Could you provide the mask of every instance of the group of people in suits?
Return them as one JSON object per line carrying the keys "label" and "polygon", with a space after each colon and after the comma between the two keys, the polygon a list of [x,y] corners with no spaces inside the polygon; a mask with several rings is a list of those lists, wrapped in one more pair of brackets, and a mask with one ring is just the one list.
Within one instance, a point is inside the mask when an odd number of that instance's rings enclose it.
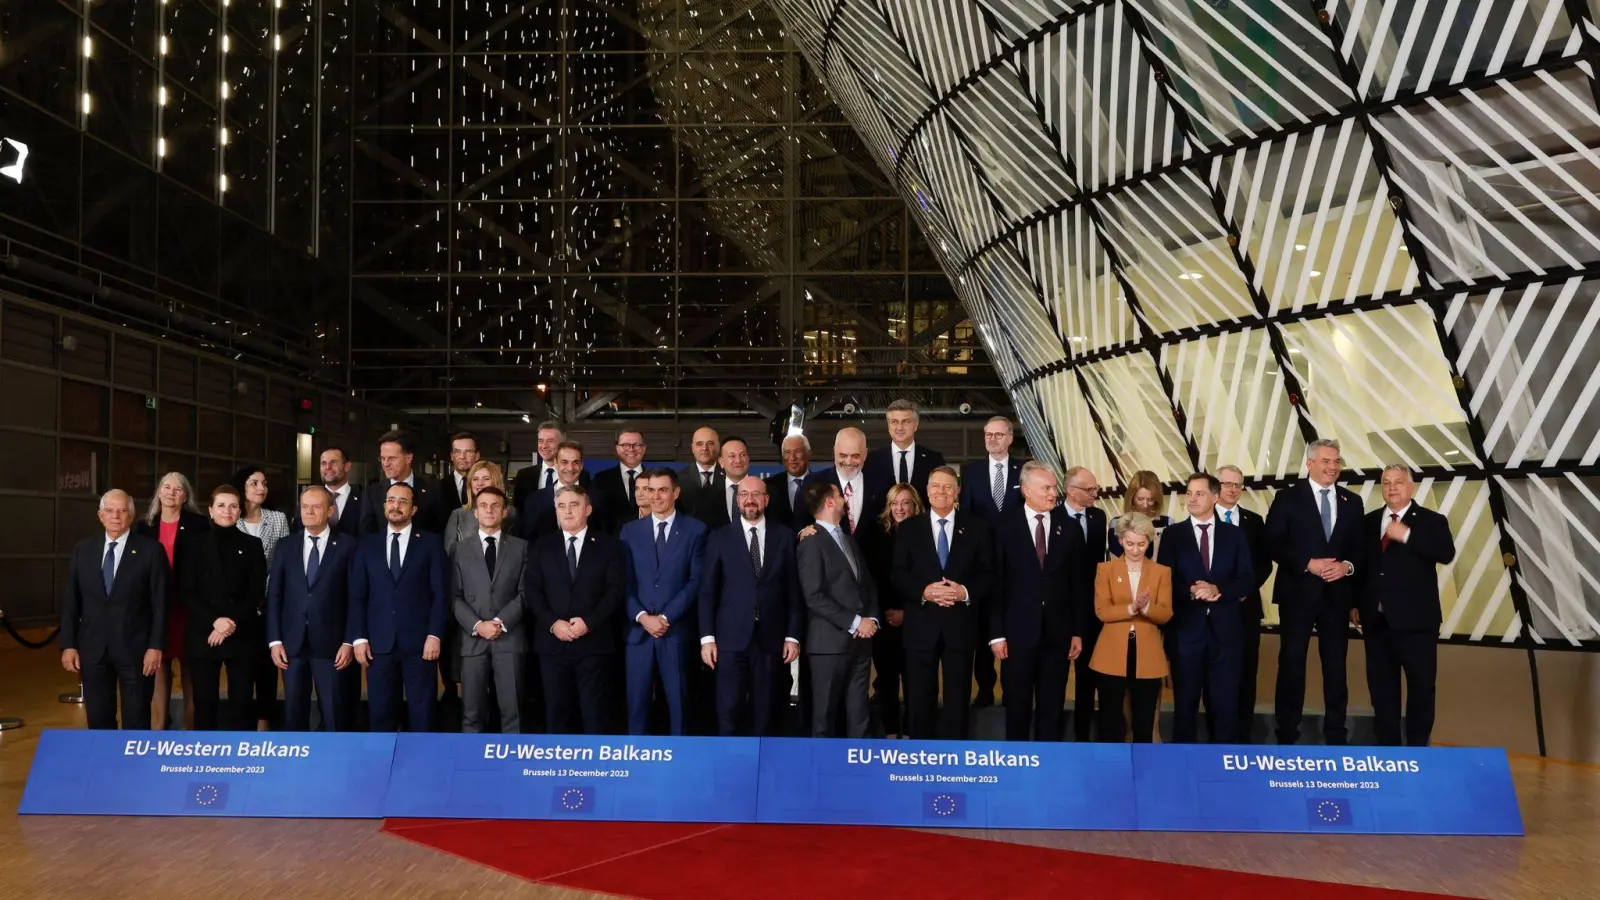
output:
{"label": "group of people in suits", "polygon": [[[1277,564],[1281,641],[1277,696],[1278,740],[1298,741],[1310,637],[1317,634],[1323,669],[1326,742],[1344,743],[1346,627],[1366,630],[1368,675],[1383,743],[1427,743],[1432,724],[1435,635],[1441,620],[1434,568],[1455,555],[1446,520],[1412,502],[1415,485],[1403,466],[1383,472],[1384,507],[1369,514],[1341,487],[1338,443],[1318,440],[1307,449],[1308,480],[1278,493],[1265,520],[1238,505],[1244,478],[1233,466],[1188,479],[1183,522],[1159,520],[1160,482],[1133,477],[1126,512],[1108,523],[1093,473],[1077,466],[1058,476],[1041,462],[1011,459],[1012,423],[999,416],[984,424],[985,456],[956,470],[917,439],[916,406],[897,400],[886,412],[890,442],[869,452],[863,431],[846,427],[835,437],[832,466],[812,472],[810,440],[798,433],[782,441],[783,470],[764,479],[750,475],[750,446],[702,427],[693,436],[694,461],[681,469],[647,464],[644,436],[628,429],[616,436],[617,465],[588,476],[581,447],[552,422],[539,426],[537,460],[508,479],[466,433],[451,438],[451,472],[437,483],[416,471],[410,436],[386,433],[377,447],[383,477],[366,487],[349,483],[350,458],[336,446],[320,456],[321,483],[303,490],[293,531],[264,508],[265,475],[254,469],[212,492],[206,522],[181,475],[164,480],[140,534],[128,494],[112,490],[100,500],[103,533],[74,549],[61,633],[64,667],[82,674],[90,727],[149,727],[154,680],[180,646],[197,729],[258,725],[262,677],[283,678],[285,728],[353,729],[364,672],[372,730],[432,730],[459,685],[462,730],[767,734],[775,728],[798,661],[804,729],[815,736],[866,736],[875,710],[888,737],[967,738],[972,705],[992,705],[998,680],[1008,740],[1062,740],[1068,681],[1076,680],[1074,738],[1151,740],[1165,678],[1172,679],[1175,741],[1199,740],[1202,704],[1211,741],[1248,741],[1262,618],[1261,589]],[[1410,693],[1401,732],[1401,677]]]}

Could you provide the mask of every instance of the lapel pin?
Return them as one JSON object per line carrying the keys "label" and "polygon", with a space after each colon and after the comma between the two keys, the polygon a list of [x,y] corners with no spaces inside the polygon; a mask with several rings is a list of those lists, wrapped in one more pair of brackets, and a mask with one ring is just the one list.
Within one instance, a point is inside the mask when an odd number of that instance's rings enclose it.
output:
{"label": "lapel pin", "polygon": [[129,552],[133,555],[137,555],[138,551],[135,549],[136,550],[132,550]]}
{"label": "lapel pin", "polygon": [[1123,578],[1119,575],[1116,580],[1119,584],[1123,582]]}

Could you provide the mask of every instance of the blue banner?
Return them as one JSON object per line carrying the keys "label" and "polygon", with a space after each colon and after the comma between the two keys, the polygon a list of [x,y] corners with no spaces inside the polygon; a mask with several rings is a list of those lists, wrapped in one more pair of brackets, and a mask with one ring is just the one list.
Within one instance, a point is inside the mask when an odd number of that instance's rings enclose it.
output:
{"label": "blue banner", "polygon": [[43,730],[19,810],[22,814],[70,814],[332,818],[381,818],[395,741],[393,734],[288,734],[249,732],[167,732]]}
{"label": "blue banner", "polygon": [[560,818],[664,822],[750,822],[755,820],[756,778],[760,742],[754,739],[412,734],[400,736],[384,815],[402,817],[540,819]]}
{"label": "blue banner", "polygon": [[1470,835],[1522,835],[1523,827],[1505,752],[1501,749],[1469,748],[1270,747],[1163,744],[1133,747],[1133,776],[1140,830],[1168,831]]}
{"label": "blue banner", "polygon": [[970,828],[1134,830],[1136,823],[1132,791],[1132,763],[1129,745],[856,740],[766,739],[761,742],[759,822],[768,823],[867,824]]}

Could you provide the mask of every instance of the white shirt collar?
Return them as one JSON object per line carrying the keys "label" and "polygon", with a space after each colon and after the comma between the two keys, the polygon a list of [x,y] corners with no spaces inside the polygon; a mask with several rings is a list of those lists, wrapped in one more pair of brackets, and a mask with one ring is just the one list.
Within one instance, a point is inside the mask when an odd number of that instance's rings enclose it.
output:
{"label": "white shirt collar", "polygon": [[1201,525],[1205,525],[1209,526],[1214,524],[1216,520],[1215,514],[1213,517],[1203,520],[1191,516],[1191,522],[1197,527]]}
{"label": "white shirt collar", "polygon": [[901,453],[909,453],[908,462],[914,459],[916,444],[914,438],[906,447],[902,448],[891,443],[891,447],[894,457],[894,461],[898,466],[899,457]]}
{"label": "white shirt collar", "polygon": [[480,527],[478,534],[481,543],[482,542],[491,537],[499,539],[504,537],[504,529],[494,534],[489,534]]}
{"label": "white shirt collar", "polygon": [[1069,502],[1063,500],[1063,507],[1068,516],[1075,518],[1078,514],[1086,513],[1087,509],[1077,509]]}
{"label": "white shirt collar", "polygon": [[415,488],[415,473],[413,469],[404,479],[391,479],[391,485],[402,482],[403,482]]}
{"label": "white shirt collar", "polygon": [[325,489],[338,496],[342,496],[346,495],[350,492],[351,486],[347,480],[343,485],[336,489],[323,484]]}
{"label": "white shirt collar", "polygon": [[741,517],[738,521],[739,526],[743,534],[747,537],[751,528],[755,528],[759,536],[764,539],[766,522],[764,514],[762,518],[754,522],[747,521]]}
{"label": "white shirt collar", "polygon": [[651,512],[652,525],[652,529],[658,531],[661,524],[665,524],[669,533],[671,532],[677,515],[675,506],[664,519]]}
{"label": "white shirt collar", "polygon": [[991,455],[987,457],[989,465],[991,468],[996,465],[1009,465],[1010,458],[1008,452],[1006,456],[998,458]]}
{"label": "white shirt collar", "polygon": [[321,534],[313,534],[307,529],[304,530],[304,536],[307,543],[313,538],[317,538],[319,541],[330,536],[332,532],[331,526],[325,523]]}
{"label": "white shirt collar", "polygon": [[928,512],[929,519],[933,524],[934,531],[936,537],[938,530],[938,522],[942,519],[947,520],[946,528],[948,533],[953,533],[953,528],[957,510],[953,508],[945,515],[941,516],[930,508]]}
{"label": "white shirt collar", "polygon": [[1390,520],[1390,516],[1397,513],[1402,522],[1415,502],[1409,500],[1405,506],[1397,510],[1392,510],[1386,505],[1382,508],[1384,509],[1383,524],[1386,526]]}
{"label": "white shirt collar", "polygon": [[391,534],[401,534],[403,541],[408,542],[413,530],[414,522],[408,524],[397,533],[391,524],[386,524],[386,530]]}
{"label": "white shirt collar", "polygon": [[701,466],[696,460],[696,468],[698,473],[702,475],[707,474],[713,474],[718,471],[718,467],[715,463],[709,467]]}
{"label": "white shirt collar", "polygon": [[567,532],[563,529],[561,533],[563,537],[563,545],[567,544],[569,539],[573,537],[578,538],[577,543],[581,548],[588,530],[588,525],[575,534]]}

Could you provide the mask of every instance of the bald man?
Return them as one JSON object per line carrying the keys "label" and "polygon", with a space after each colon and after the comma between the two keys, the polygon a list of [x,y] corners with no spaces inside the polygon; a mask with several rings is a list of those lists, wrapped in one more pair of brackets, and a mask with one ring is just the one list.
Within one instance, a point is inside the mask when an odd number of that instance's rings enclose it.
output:
{"label": "bald man", "polygon": [[[838,487],[845,501],[846,514],[839,526],[860,541],[877,528],[877,524],[872,518],[873,510],[883,510],[884,499],[892,485],[869,477],[865,469],[867,451],[865,434],[860,428],[848,427],[837,432],[833,446],[834,466],[810,474],[806,481],[807,486],[820,482],[831,483]],[[797,530],[813,524],[815,520],[803,503],[795,512]]]}
{"label": "bald man", "polygon": [[692,514],[698,507],[699,495],[702,490],[710,488],[722,472],[719,462],[722,442],[717,431],[710,427],[701,427],[694,432],[691,439],[691,446],[694,462],[678,471],[678,482],[681,492],[677,504],[679,508]]}
{"label": "bald man", "polygon": [[167,582],[170,575],[166,551],[158,541],[131,533],[134,514],[132,497],[120,490],[111,490],[100,499],[98,516],[105,533],[81,540],[72,551],[60,632],[63,668],[80,676],[89,729],[116,730],[120,695],[121,727],[132,730],[150,729],[153,676],[162,663],[168,631]]}

